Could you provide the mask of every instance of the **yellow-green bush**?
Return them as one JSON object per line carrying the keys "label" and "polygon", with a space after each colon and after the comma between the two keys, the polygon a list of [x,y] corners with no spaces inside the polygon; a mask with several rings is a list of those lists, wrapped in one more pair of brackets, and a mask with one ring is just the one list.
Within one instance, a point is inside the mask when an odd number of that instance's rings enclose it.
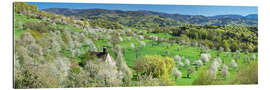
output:
{"label": "yellow-green bush", "polygon": [[169,81],[170,81],[170,76],[172,72],[173,67],[175,66],[175,62],[174,62],[173,58],[167,57],[163,57],[158,55],[154,55],[152,56],[145,56],[141,59],[140,60],[136,60],[136,66],[133,68],[137,71],[136,72],[142,75],[148,75],[146,76],[150,75],[154,78],[157,78],[164,81],[164,82]]}
{"label": "yellow-green bush", "polygon": [[209,85],[214,84],[215,80],[215,78],[211,75],[210,74],[206,68],[204,69],[202,69],[202,70],[198,72],[198,76],[196,77],[192,83],[194,85]]}
{"label": "yellow-green bush", "polygon": [[233,79],[231,83],[234,84],[258,84],[258,63],[257,61],[254,61],[250,62],[251,63],[245,65],[245,64],[239,67],[239,70],[234,79]]}

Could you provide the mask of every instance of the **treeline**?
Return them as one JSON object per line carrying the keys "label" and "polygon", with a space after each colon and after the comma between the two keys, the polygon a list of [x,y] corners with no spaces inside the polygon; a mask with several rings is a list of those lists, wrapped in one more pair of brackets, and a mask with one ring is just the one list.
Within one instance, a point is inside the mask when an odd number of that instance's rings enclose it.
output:
{"label": "treeline", "polygon": [[[210,26],[221,25],[245,26],[257,26],[257,24],[258,24],[256,19],[252,19],[257,16],[252,17],[252,18],[239,15],[221,15],[209,17],[200,15],[191,15],[171,14],[163,13],[159,12],[147,11],[126,11],[116,10],[96,9],[78,9],[58,8],[49,8],[51,9],[46,9],[43,11],[54,12],[52,13],[63,14],[69,16],[79,16],[90,19],[94,19],[99,18],[112,21],[114,22],[118,22],[123,25],[131,26],[138,22],[142,22],[144,21],[145,22],[144,19],[150,19],[144,24],[142,23],[140,24],[142,25],[146,25],[143,27],[147,27],[147,25],[145,24],[154,24],[155,23],[159,25],[166,24],[166,26],[170,26],[170,22],[174,22],[174,24],[180,25],[184,24],[197,25],[206,25]],[[161,20],[162,20],[162,19],[166,21],[167,22],[161,22],[155,20]]]}
{"label": "treeline", "polygon": [[157,33],[168,33],[168,32],[175,37],[171,38],[173,40],[179,41],[179,42],[183,40],[196,41],[210,48],[214,49],[218,49],[222,47],[225,51],[232,51],[234,52],[238,50],[245,51],[254,51],[256,52],[258,48],[258,31],[257,27],[234,26],[193,26],[189,25],[191,26],[179,27],[160,27],[156,28],[150,32]]}

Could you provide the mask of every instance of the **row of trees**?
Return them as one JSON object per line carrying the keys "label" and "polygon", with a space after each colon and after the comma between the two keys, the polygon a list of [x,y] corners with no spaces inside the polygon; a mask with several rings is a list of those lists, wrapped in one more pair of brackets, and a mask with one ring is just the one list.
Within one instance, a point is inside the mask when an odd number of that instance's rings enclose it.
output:
{"label": "row of trees", "polygon": [[213,49],[217,49],[217,50],[221,47],[225,49],[225,51],[234,51],[238,50],[247,51],[254,51],[256,52],[258,48],[257,46],[258,42],[258,31],[256,27],[236,26],[183,26],[185,27],[179,26],[181,27],[174,27],[156,28],[156,29],[151,31],[151,32],[156,33],[169,33],[175,37],[173,37],[169,39],[176,41],[180,41],[179,42],[183,40],[188,41],[195,41],[200,44],[207,46]]}

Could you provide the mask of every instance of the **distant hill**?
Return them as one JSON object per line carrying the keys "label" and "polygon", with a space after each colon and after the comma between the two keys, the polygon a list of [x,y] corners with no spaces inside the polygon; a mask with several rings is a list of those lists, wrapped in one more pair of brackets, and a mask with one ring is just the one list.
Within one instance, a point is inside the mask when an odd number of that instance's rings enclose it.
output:
{"label": "distant hill", "polygon": [[250,14],[244,17],[250,19],[254,20],[258,20],[258,15],[256,14]]}
{"label": "distant hill", "polygon": [[63,14],[67,16],[77,16],[86,18],[91,19],[103,19],[113,21],[113,22],[117,22],[124,25],[135,27],[151,27],[160,26],[158,27],[167,26],[173,26],[190,24],[193,25],[205,25],[209,26],[218,25],[233,25],[238,26],[236,25],[247,26],[257,26],[258,22],[257,23],[258,18],[257,14],[253,14],[245,16],[237,15],[222,15],[212,16],[192,15],[172,14],[157,12],[141,10],[137,11],[128,11],[116,10],[96,9],[79,9],[59,8],[51,8],[47,9],[44,9],[44,11],[52,12],[58,14]]}

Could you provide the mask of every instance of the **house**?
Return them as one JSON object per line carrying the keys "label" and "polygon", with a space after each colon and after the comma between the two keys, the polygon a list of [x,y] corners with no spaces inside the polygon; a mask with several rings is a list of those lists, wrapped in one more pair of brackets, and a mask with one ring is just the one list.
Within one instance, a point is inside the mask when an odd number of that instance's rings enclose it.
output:
{"label": "house", "polygon": [[116,65],[116,63],[114,59],[107,51],[106,47],[104,47],[103,50],[103,52],[90,52],[92,56],[93,55],[97,56],[97,58],[106,62],[114,66]]}

